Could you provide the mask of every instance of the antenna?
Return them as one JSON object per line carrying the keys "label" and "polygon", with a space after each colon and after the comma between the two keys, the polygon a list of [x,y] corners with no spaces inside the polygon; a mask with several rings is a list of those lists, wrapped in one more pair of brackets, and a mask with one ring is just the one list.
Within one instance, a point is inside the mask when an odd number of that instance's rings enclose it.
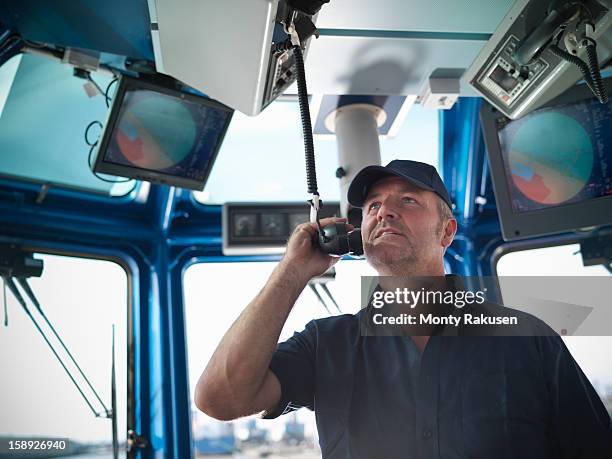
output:
{"label": "antenna", "polygon": [[117,425],[117,413],[116,390],[116,376],[115,370],[116,366],[115,357],[115,326],[113,323],[112,328],[112,340],[111,351],[112,355],[111,372],[111,410],[112,432],[113,456],[114,459],[118,459],[119,451]]}
{"label": "antenna", "polygon": [[[16,279],[30,300],[35,306],[67,354],[70,358],[81,375],[104,409],[104,413],[106,413],[106,417],[108,417],[109,410],[101,399],[97,392],[76,361],[76,360],[52,325],[43,311],[39,302],[33,292],[26,279],[22,277]],[[26,312],[35,323],[37,328],[51,347],[51,345],[31,314],[27,309],[25,302],[22,298],[19,302],[23,301],[22,306],[26,311]],[[100,417],[100,413],[94,411],[95,417]],[[15,295],[16,289],[11,288],[9,282],[9,287]],[[69,374],[72,381],[76,384],[74,378]],[[52,349],[57,358],[60,359],[56,352]],[[93,408],[87,399],[86,400],[89,406]],[[79,391],[83,394],[83,393],[79,387]]]}

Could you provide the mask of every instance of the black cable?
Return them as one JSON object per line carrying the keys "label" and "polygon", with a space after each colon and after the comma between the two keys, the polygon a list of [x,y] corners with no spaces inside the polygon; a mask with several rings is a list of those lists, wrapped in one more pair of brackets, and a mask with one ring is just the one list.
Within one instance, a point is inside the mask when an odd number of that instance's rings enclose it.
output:
{"label": "black cable", "polygon": [[551,53],[560,58],[578,67],[583,76],[584,81],[598,99],[600,103],[605,104],[608,100],[607,92],[602,80],[597,58],[595,42],[589,38],[589,43],[586,47],[586,51],[589,62],[588,64],[578,57],[566,51],[555,45],[548,46]]}
{"label": "black cable", "polygon": [[315,195],[319,195],[317,186],[315,160],[314,153],[314,146],[308,99],[303,57],[301,48],[298,44],[292,47],[297,73],[298,97],[302,123],[305,149],[306,169],[308,189],[308,193]]}
{"label": "black cable", "polygon": [[[115,184],[122,183],[126,183],[132,180],[128,178],[124,179],[112,180],[106,179],[102,177],[96,172],[92,170],[92,173],[100,180],[107,183],[111,183]],[[91,171],[92,168],[92,158],[93,152],[98,143],[99,142],[97,142],[90,146],[90,150],[88,156],[88,164]]]}
{"label": "black cable", "polygon": [[[92,170],[92,160],[93,152],[95,148],[98,144],[98,139],[94,142],[90,142],[88,138],[88,134],[90,129],[93,125],[99,125],[102,130],[104,125],[99,121],[96,120],[89,123],[86,128],[84,135],[85,143],[90,146],[88,157],[88,164],[90,169],[96,178],[104,182],[109,183],[117,184],[118,183],[126,183],[132,180],[128,178],[124,179],[112,180],[107,179],[101,176],[96,172]],[[110,107],[110,103],[112,99],[109,95],[110,87],[118,81],[118,79],[116,76],[107,86],[103,94],[104,94],[105,100],[107,107]],[[88,79],[102,92],[100,87],[92,80],[89,74]]]}
{"label": "black cable", "polygon": [[90,142],[88,139],[88,134],[89,130],[93,125],[98,124],[102,130],[103,126],[102,123],[96,120],[88,124],[88,125],[85,130],[84,136],[86,144],[90,146],[94,146],[97,145],[98,141],[97,140],[94,142]]}
{"label": "black cable", "polygon": [[[95,80],[91,77],[91,73],[89,72],[87,72],[87,80],[93,84],[101,95],[105,93]],[[107,106],[108,108],[108,105]]]}
{"label": "black cable", "polygon": [[583,76],[584,80],[593,93],[596,93],[592,82],[588,65],[578,57],[552,44],[549,48],[552,54],[574,65],[579,69]]}
{"label": "black cable", "polygon": [[[103,124],[96,120],[89,123],[86,128],[84,135],[85,143],[90,146],[88,157],[88,164],[91,171],[92,167],[92,158],[95,147],[98,145],[98,139],[94,142],[90,142],[88,138],[88,133],[91,127],[97,124],[103,129]],[[100,180],[109,183],[126,183],[132,180],[131,179],[109,180],[102,177],[96,172],[92,170],[92,173]]]}
{"label": "black cable", "polygon": [[589,72],[593,86],[594,93],[602,104],[606,104],[608,101],[608,95],[602,80],[598,60],[596,49],[596,42],[590,38],[585,38],[586,42],[586,49],[587,61]]}
{"label": "black cable", "polygon": [[104,94],[106,105],[108,107],[110,107],[110,103],[112,100],[112,99],[109,95],[109,91],[112,85],[116,83],[117,83],[118,79],[116,76],[107,86],[105,91]]}
{"label": "black cable", "polygon": [[285,41],[272,44],[271,54],[275,54],[289,50],[293,48],[293,46],[289,39]]}

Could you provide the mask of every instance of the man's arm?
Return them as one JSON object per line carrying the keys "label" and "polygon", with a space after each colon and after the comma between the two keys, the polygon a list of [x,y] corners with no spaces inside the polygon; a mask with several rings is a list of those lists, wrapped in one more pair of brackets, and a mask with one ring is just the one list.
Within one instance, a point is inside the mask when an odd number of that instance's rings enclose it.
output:
{"label": "man's arm", "polygon": [[[195,389],[194,400],[197,407],[210,416],[222,420],[228,420],[264,411],[272,411],[280,401],[281,389],[278,378],[268,369],[282,329],[295,302],[310,279],[328,270],[338,259],[324,254],[313,245],[312,240],[317,231],[315,224],[307,223],[298,226],[290,238],[285,255],[263,288],[225,334],[199,379]],[[324,219],[320,221],[323,226],[344,219]]]}

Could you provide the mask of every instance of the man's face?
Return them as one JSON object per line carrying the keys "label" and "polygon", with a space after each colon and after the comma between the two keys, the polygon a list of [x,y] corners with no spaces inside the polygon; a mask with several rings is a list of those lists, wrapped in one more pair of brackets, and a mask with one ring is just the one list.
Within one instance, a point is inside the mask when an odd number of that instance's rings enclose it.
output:
{"label": "man's face", "polygon": [[435,193],[416,187],[400,177],[390,177],[379,180],[371,187],[364,203],[361,229],[365,255],[371,265],[381,273],[393,271],[407,267],[416,268],[416,272],[422,271],[421,267],[426,267],[433,263],[441,263],[445,248],[452,240],[455,227],[449,229],[441,218],[439,208],[439,198]]}

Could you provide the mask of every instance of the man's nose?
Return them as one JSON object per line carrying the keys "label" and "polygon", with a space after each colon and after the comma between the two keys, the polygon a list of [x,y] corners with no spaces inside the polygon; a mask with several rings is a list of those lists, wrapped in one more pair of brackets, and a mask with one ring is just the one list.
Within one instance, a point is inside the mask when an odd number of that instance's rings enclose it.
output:
{"label": "man's nose", "polygon": [[378,209],[377,218],[378,222],[385,220],[394,219],[398,216],[396,208],[387,200],[383,201]]}

